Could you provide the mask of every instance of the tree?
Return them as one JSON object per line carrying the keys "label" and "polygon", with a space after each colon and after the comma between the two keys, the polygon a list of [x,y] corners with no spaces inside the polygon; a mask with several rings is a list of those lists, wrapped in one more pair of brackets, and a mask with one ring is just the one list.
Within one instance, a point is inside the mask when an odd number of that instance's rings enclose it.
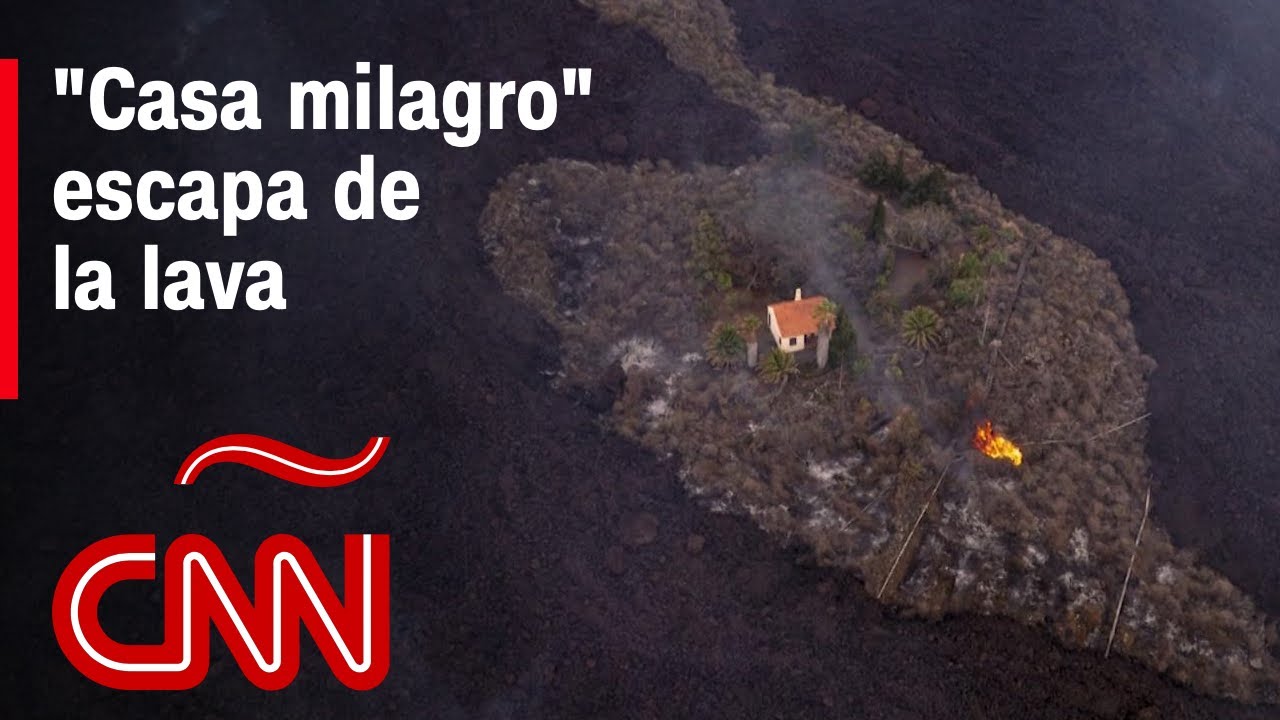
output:
{"label": "tree", "polygon": [[889,193],[896,196],[907,191],[911,184],[904,167],[904,160],[902,152],[898,152],[895,162],[890,162],[881,151],[872,152],[858,172],[859,179],[870,188]]}
{"label": "tree", "polygon": [[717,324],[712,330],[706,342],[706,350],[708,361],[713,367],[722,368],[732,365],[746,349],[746,345],[742,337],[734,326],[729,324]]}
{"label": "tree", "polygon": [[817,364],[820,369],[826,368],[828,360],[831,336],[836,324],[839,308],[835,303],[828,299],[824,299],[821,303],[814,308],[813,315],[818,325]]}
{"label": "tree", "polygon": [[830,346],[830,355],[833,363],[842,370],[853,367],[857,359],[857,335],[846,312],[842,308],[838,314]]}
{"label": "tree", "polygon": [[903,154],[900,149],[893,163],[881,152],[873,152],[858,170],[858,178],[869,188],[889,195],[899,200],[904,207],[913,207],[931,203],[942,205],[951,205],[951,200],[948,190],[948,181],[946,175],[940,168],[934,167],[913,181],[905,170]]}
{"label": "tree", "polygon": [[756,368],[758,361],[758,331],[762,324],[758,315],[750,314],[742,317],[738,322],[738,329],[746,343],[747,359],[748,368]]}
{"label": "tree", "polygon": [[946,245],[953,243],[961,237],[962,231],[945,208],[932,204],[903,213],[896,223],[893,233],[893,244],[899,247],[928,255]]}
{"label": "tree", "polygon": [[766,357],[760,367],[759,372],[763,380],[771,384],[784,385],[790,377],[799,373],[794,356],[778,348],[774,348]]}
{"label": "tree", "polygon": [[904,314],[902,320],[902,338],[907,344],[922,350],[927,350],[936,344],[942,323],[941,319],[935,311],[926,306],[916,306]]}
{"label": "tree", "polygon": [[911,183],[909,187],[902,193],[901,202],[906,207],[913,207],[930,203],[942,205],[949,205],[951,201],[948,191],[948,182],[944,172],[939,168],[934,167]]}
{"label": "tree", "polygon": [[874,242],[878,242],[885,238],[886,207],[883,196],[878,195],[869,222],[867,232],[867,237]]}
{"label": "tree", "polygon": [[705,210],[699,213],[694,231],[690,237],[691,255],[689,266],[696,280],[722,291],[732,289],[733,279],[729,269],[731,260],[723,227],[709,211]]}

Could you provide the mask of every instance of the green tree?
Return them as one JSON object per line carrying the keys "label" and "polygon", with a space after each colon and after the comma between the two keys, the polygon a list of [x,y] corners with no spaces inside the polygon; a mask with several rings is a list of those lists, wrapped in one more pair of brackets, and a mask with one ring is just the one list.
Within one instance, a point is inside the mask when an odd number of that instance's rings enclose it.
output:
{"label": "green tree", "polygon": [[926,306],[916,306],[904,314],[902,318],[902,338],[909,345],[924,350],[931,348],[937,343],[942,322],[937,313],[932,309]]}
{"label": "green tree", "polygon": [[730,290],[733,285],[733,279],[729,269],[731,260],[724,229],[716,218],[708,211],[699,212],[694,231],[690,237],[691,255],[689,266],[692,273],[697,280],[721,291]]}
{"label": "green tree", "polygon": [[797,375],[799,371],[794,356],[778,348],[774,348],[765,358],[760,367],[759,372],[762,379],[766,382],[771,384],[784,385],[790,377]]}
{"label": "green tree", "polygon": [[866,162],[859,168],[858,175],[859,179],[870,188],[897,196],[905,192],[911,185],[910,180],[905,170],[903,155],[899,150],[895,161],[889,161],[882,152],[877,151],[870,154]]}
{"label": "green tree", "polygon": [[931,203],[948,206],[951,202],[948,190],[948,182],[944,172],[939,168],[935,167],[912,182],[902,193],[901,200],[904,207],[913,207]]}
{"label": "green tree", "polygon": [[877,196],[871,215],[867,231],[867,238],[874,242],[878,242],[885,238],[886,208],[883,196]]}
{"label": "green tree", "polygon": [[736,328],[730,324],[717,324],[712,330],[707,339],[705,348],[709,364],[719,368],[728,367],[736,362],[746,349],[746,344]]}
{"label": "green tree", "polygon": [[840,369],[852,368],[857,359],[857,335],[846,312],[842,308],[838,314],[830,346],[831,361]]}

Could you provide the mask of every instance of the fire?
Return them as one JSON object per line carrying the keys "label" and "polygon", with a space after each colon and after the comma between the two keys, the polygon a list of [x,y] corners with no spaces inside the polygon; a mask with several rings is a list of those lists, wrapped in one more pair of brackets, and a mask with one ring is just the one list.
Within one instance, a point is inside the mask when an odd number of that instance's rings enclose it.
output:
{"label": "fire", "polygon": [[1007,438],[994,432],[991,421],[987,420],[978,426],[972,440],[974,447],[989,457],[997,459],[1004,459],[1009,461],[1015,466],[1020,466],[1022,462],[1022,452],[1014,443]]}

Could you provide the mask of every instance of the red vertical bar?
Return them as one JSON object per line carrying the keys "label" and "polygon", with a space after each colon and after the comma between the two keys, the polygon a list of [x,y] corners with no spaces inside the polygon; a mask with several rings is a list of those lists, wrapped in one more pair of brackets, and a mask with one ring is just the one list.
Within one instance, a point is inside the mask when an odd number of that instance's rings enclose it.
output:
{"label": "red vertical bar", "polygon": [[18,395],[18,60],[4,58],[0,63],[0,399],[17,399]]}

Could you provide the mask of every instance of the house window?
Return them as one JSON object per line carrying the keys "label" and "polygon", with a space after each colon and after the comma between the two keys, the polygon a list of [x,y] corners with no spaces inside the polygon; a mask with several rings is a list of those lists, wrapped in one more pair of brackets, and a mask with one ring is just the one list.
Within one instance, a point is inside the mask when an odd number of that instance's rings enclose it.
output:
{"label": "house window", "polygon": [[793,337],[788,340],[789,346],[795,346],[797,343],[797,337]]}

